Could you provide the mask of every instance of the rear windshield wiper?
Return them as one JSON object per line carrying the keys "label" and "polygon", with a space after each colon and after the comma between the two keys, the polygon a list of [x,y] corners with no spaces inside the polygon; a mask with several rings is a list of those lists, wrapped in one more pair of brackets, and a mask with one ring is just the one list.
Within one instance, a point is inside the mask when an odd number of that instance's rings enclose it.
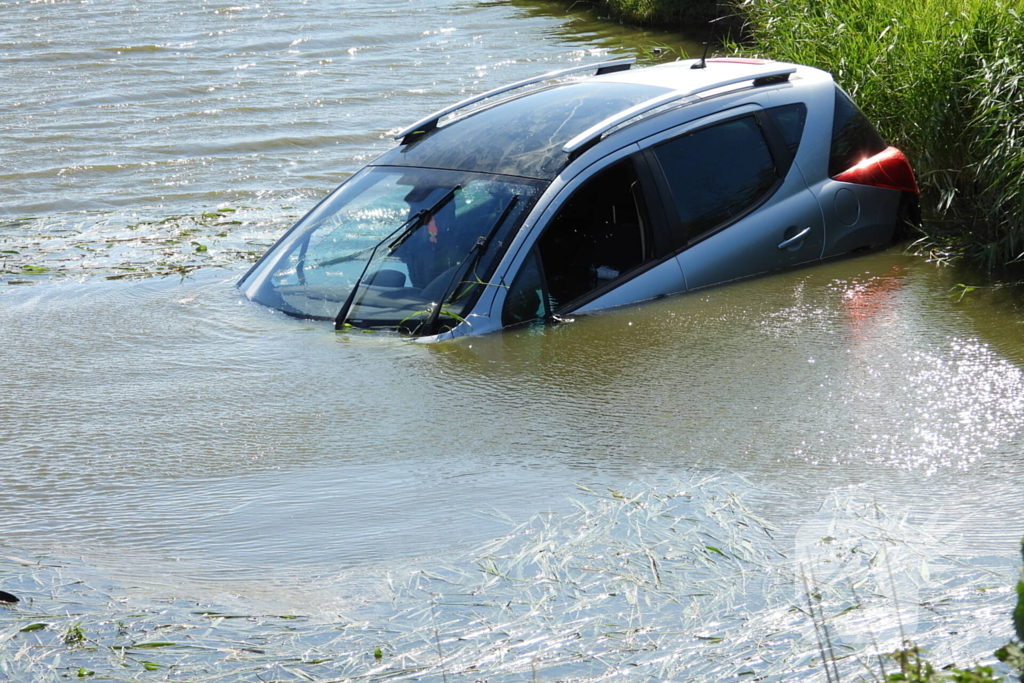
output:
{"label": "rear windshield wiper", "polygon": [[474,270],[476,265],[483,254],[488,248],[499,227],[503,224],[520,198],[520,194],[514,194],[501,213],[498,218],[485,235],[480,236],[466,254],[463,268],[456,270],[438,300],[434,303],[429,316],[421,328],[425,332],[420,336],[429,336],[436,333],[435,329],[444,303],[448,298],[454,286],[458,283],[462,283],[468,274]]}
{"label": "rear windshield wiper", "polygon": [[335,319],[335,330],[343,329],[345,321],[349,314],[358,289],[366,275],[368,269],[373,260],[378,249],[397,234],[400,236],[388,246],[389,252],[393,252],[414,232],[454,198],[456,192],[461,189],[461,185],[456,185],[432,206],[426,209],[422,209],[385,237],[373,247],[360,275]]}

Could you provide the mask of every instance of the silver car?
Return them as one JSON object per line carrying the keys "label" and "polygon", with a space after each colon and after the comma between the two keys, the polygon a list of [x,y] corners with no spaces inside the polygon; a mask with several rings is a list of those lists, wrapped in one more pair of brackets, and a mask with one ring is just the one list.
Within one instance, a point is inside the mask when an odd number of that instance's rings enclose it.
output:
{"label": "silver car", "polygon": [[902,220],[915,212],[918,188],[906,157],[887,144],[828,73],[809,67],[755,59],[720,58],[683,61],[635,70],[626,58],[546,74],[477,95],[420,120],[397,135],[398,145],[349,178],[290,229],[243,277],[238,285],[249,299],[294,316],[333,322],[335,328],[388,328],[428,340],[491,332],[504,327],[559,318],[653,299],[890,244]]}

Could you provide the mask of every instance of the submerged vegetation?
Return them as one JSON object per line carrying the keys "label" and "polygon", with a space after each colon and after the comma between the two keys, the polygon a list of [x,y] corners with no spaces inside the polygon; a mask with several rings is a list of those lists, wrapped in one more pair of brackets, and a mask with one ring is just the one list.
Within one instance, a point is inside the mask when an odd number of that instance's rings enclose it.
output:
{"label": "submerged vegetation", "polygon": [[780,60],[802,63],[828,70],[852,95],[892,144],[904,150],[912,161],[921,184],[926,237],[922,244],[934,257],[945,260],[961,255],[992,272],[1022,261],[1024,254],[1024,85],[1024,1],[1005,0],[743,0],[736,6],[746,19],[749,43],[740,49]]}
{"label": "submerged vegetation", "polygon": [[97,215],[88,213],[59,215],[0,222],[0,285],[30,285],[44,280],[101,278],[109,280],[138,279],[160,276],[186,276],[201,268],[215,267],[236,268],[239,264],[256,260],[296,216],[287,207],[247,208],[223,207],[202,213],[150,219],[133,214],[115,213]]}
{"label": "submerged vegetation", "polygon": [[[925,523],[913,524],[904,513],[890,516],[854,488],[838,492],[795,537],[747,509],[743,493],[750,486],[738,478],[695,474],[668,487],[599,492],[584,488],[575,513],[564,516],[543,515],[454,562],[394,570],[381,577],[322,575],[304,600],[279,600],[279,611],[252,610],[244,598],[210,601],[169,579],[165,592],[148,599],[73,561],[23,557],[0,547],[0,580],[22,598],[17,607],[0,607],[0,678],[13,681],[53,681],[70,678],[212,681],[599,681],[821,681],[823,669],[835,680],[990,681],[984,678],[952,678],[952,663],[990,652],[1010,636],[1008,578],[1016,566],[972,568]],[[934,664],[931,678],[912,677],[916,669],[908,637],[925,649]],[[814,627],[827,627],[829,647],[819,648]],[[878,570],[888,564],[899,569],[895,576]]]}

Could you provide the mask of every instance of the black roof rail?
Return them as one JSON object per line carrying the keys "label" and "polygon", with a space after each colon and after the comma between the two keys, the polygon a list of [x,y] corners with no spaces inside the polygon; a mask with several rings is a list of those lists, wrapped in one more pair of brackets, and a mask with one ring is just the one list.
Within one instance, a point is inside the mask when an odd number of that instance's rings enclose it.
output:
{"label": "black roof rail", "polygon": [[436,128],[441,118],[454,112],[491,97],[536,83],[583,71],[596,70],[596,75],[600,75],[629,69],[631,65],[635,62],[635,58],[625,58],[586,65],[582,65],[550,72],[506,85],[466,99],[438,111],[406,128],[393,137],[397,140],[401,140],[401,145],[411,142],[413,137],[421,135]]}

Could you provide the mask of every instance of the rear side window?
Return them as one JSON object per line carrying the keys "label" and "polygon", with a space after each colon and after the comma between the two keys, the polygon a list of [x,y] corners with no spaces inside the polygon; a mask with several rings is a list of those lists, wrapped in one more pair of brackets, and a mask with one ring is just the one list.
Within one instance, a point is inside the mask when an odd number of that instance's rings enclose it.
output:
{"label": "rear side window", "polygon": [[786,105],[770,108],[765,110],[782,135],[785,143],[791,154],[795,156],[805,127],[807,108],[802,102],[797,104]]}
{"label": "rear side window", "polygon": [[835,109],[833,123],[828,176],[834,177],[854,166],[858,163],[886,149],[888,145],[851,99],[837,86],[835,90]]}
{"label": "rear side window", "polygon": [[754,116],[746,116],[693,132],[658,146],[654,151],[670,188],[680,221],[682,243],[688,243],[708,231],[729,221],[753,206],[773,187],[778,177],[777,168],[761,130]]}

